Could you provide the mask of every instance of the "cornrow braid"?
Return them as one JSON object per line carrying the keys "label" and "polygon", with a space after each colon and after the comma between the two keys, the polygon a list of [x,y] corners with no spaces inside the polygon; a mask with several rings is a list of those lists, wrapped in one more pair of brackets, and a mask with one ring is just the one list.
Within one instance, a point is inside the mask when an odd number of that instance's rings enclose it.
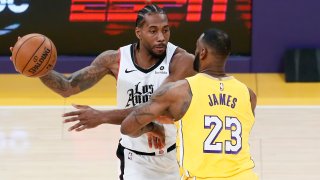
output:
{"label": "cornrow braid", "polygon": [[142,9],[138,11],[138,13],[136,21],[136,27],[141,27],[143,25],[144,21],[144,17],[146,14],[153,13],[166,14],[165,11],[155,4],[149,4],[147,5]]}

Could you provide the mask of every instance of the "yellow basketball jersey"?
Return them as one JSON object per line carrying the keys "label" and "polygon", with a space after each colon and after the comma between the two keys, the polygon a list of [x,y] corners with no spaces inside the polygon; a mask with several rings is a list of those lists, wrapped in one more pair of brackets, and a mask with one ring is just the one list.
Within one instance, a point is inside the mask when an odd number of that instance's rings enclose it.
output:
{"label": "yellow basketball jersey", "polygon": [[210,179],[232,177],[247,170],[252,171],[254,164],[251,158],[248,141],[250,132],[254,122],[254,116],[251,109],[250,96],[247,86],[234,78],[235,77],[214,78],[206,74],[201,73],[187,79],[190,85],[193,96],[191,103],[186,113],[178,123],[177,154],[179,163],[185,177],[196,177],[198,180],[203,178]]}

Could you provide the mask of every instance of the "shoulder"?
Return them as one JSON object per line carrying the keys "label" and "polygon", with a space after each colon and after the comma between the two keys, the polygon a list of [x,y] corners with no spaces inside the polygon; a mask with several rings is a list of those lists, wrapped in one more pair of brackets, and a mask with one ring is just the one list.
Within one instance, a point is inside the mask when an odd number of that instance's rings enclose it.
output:
{"label": "shoulder", "polygon": [[169,67],[170,75],[170,80],[168,81],[176,81],[191,76],[195,74],[195,72],[193,68],[194,55],[193,55],[189,53],[185,50],[181,48],[177,47],[171,60]]}
{"label": "shoulder", "polygon": [[97,56],[95,60],[94,60],[92,64],[95,65],[100,65],[107,66],[115,64],[119,62],[120,58],[120,54],[118,50],[107,50],[103,52]]}
{"label": "shoulder", "polygon": [[173,101],[175,101],[182,96],[184,96],[184,92],[186,92],[190,91],[190,87],[188,81],[184,79],[185,80],[181,80],[174,82],[169,82],[164,84],[157,89],[153,95],[153,98],[158,99],[162,99],[168,102]]}
{"label": "shoulder", "polygon": [[160,97],[161,101],[166,104],[168,104],[168,111],[170,115],[176,119],[181,119],[186,112],[191,102],[192,96],[191,88],[190,87],[188,81],[184,79],[185,80],[180,80],[175,82],[167,83],[167,84],[163,86],[163,92],[159,94],[163,94],[163,97]]}
{"label": "shoulder", "polygon": [[120,56],[120,51],[118,50],[107,50],[98,55],[101,57],[104,58],[119,58]]}
{"label": "shoulder", "polygon": [[173,56],[172,60],[175,61],[192,61],[192,63],[194,59],[194,55],[190,53],[189,53],[185,50],[179,47],[177,47],[173,55]]}

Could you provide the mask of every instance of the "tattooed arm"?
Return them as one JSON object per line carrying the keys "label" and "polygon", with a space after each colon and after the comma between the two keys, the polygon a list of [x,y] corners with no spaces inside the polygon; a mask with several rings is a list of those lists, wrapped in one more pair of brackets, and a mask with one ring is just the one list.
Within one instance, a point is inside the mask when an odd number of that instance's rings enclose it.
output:
{"label": "tattooed arm", "polygon": [[133,110],[126,119],[122,122],[121,127],[121,133],[133,137],[137,137],[147,132],[151,132],[158,131],[158,128],[156,124],[152,122],[157,117],[161,115],[165,115],[173,119],[178,120],[185,114],[190,104],[192,97],[191,91],[188,82],[185,80],[181,80],[174,83],[168,83],[162,86],[152,95],[150,100],[146,103],[140,105]]}
{"label": "tattooed arm", "polygon": [[119,52],[114,50],[110,50],[102,53],[98,56],[95,59],[91,64],[91,65],[73,73],[67,77],[62,74],[55,71],[51,71],[48,75],[41,77],[40,78],[43,83],[52,90],[57,93],[64,97],[67,97],[76,94],[85,90],[93,86],[106,75],[110,74],[116,77],[118,70]]}
{"label": "tattooed arm", "polygon": [[192,76],[196,74],[195,70],[193,68],[194,55],[189,53],[183,49],[178,47],[175,52],[170,63],[169,70],[170,71],[169,75],[164,81],[162,84],[164,84],[168,82],[173,82],[184,79],[188,77]]}

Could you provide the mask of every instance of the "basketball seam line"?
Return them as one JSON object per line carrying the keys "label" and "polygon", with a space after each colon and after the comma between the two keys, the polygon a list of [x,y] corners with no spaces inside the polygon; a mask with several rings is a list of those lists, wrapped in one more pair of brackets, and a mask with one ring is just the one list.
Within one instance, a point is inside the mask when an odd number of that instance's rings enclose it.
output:
{"label": "basketball seam line", "polygon": [[43,41],[33,54],[30,58],[28,62],[23,69],[21,73],[23,74],[23,73],[25,69],[28,65],[30,62],[32,58],[37,52],[43,44],[45,42],[45,38],[43,35],[44,40]]}
{"label": "basketball seam line", "polygon": [[23,42],[20,46],[16,53],[15,57],[14,58],[14,64],[16,64],[16,58],[18,54],[18,53],[21,48],[28,40],[37,36],[37,35],[30,37]]}
{"label": "basketball seam line", "polygon": [[45,40],[48,39],[50,43],[50,55],[47,62],[46,63],[42,68],[41,70],[40,70],[36,73],[31,76],[27,76],[30,77],[35,76],[41,72],[42,72],[45,67],[47,66],[50,61],[50,60],[52,53],[52,43],[50,39],[46,38],[45,39]]}

